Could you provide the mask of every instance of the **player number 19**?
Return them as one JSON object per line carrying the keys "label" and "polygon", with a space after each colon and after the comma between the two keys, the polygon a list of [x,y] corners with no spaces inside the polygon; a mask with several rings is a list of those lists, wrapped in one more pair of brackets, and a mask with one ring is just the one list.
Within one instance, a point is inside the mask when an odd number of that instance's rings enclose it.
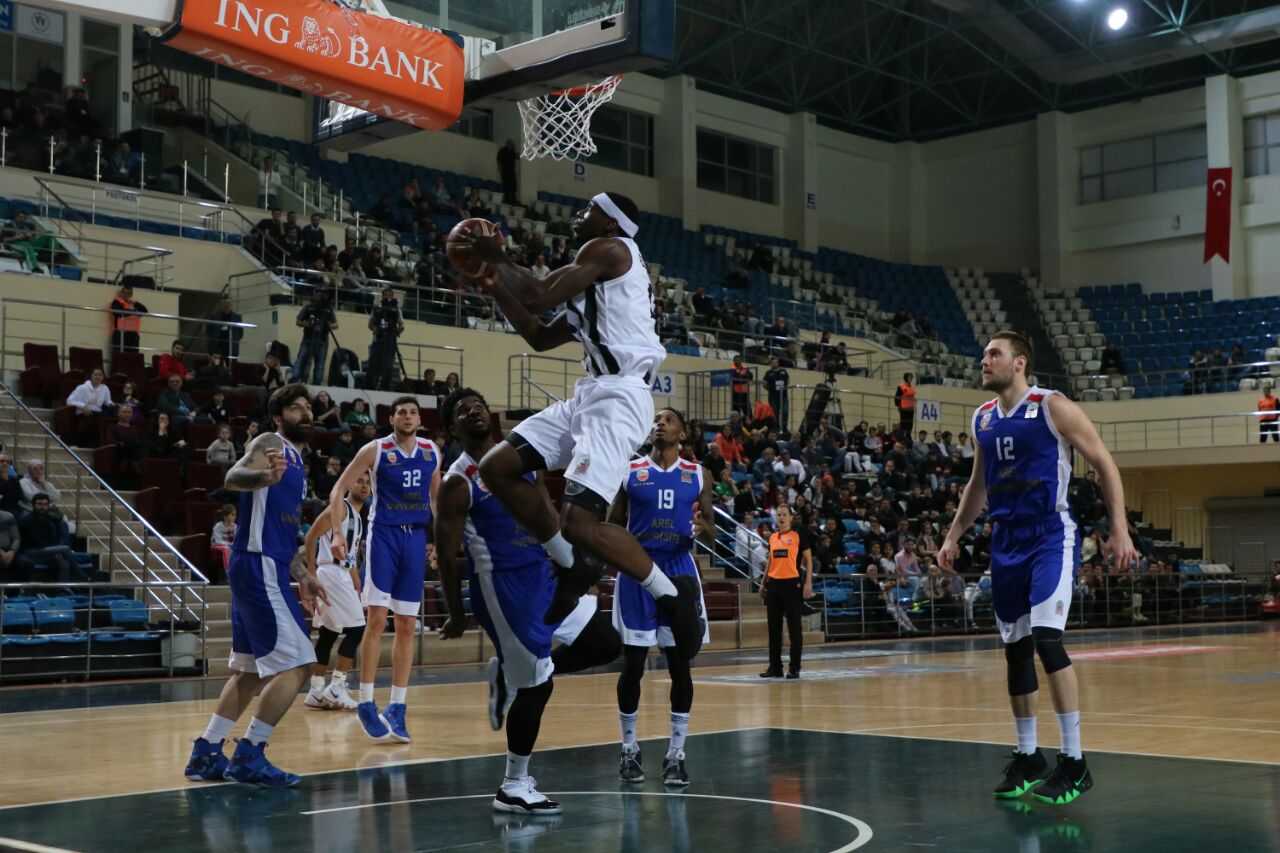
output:
{"label": "player number 19", "polygon": [[674,509],[674,489],[661,489],[658,495],[658,504],[660,509]]}
{"label": "player number 19", "polygon": [[997,457],[998,461],[1014,461],[1013,438],[1010,436],[997,438],[996,446]]}

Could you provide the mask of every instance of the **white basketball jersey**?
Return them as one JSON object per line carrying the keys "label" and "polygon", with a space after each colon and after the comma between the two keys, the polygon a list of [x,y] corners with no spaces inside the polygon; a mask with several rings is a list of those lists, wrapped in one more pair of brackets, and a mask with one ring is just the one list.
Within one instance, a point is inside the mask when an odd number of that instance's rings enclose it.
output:
{"label": "white basketball jersey", "polygon": [[[347,508],[347,517],[344,531],[347,541],[348,562],[352,567],[356,564],[358,555],[362,554],[363,525],[360,513],[354,509],[349,499],[343,498]],[[317,566],[332,566],[336,565],[333,558],[331,549],[332,541],[332,529],[318,537],[316,558]]]}
{"label": "white basketball jersey", "polygon": [[628,249],[632,258],[631,268],[619,278],[594,283],[567,304],[567,319],[585,350],[583,365],[592,376],[617,375],[643,377],[650,376],[661,364],[666,354],[655,331],[652,296],[649,275],[637,244],[631,238],[617,237]]}

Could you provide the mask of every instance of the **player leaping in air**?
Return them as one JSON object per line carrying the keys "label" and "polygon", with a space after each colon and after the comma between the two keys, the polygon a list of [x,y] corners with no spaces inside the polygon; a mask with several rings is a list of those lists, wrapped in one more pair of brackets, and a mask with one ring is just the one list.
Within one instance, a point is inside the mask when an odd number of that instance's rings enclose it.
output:
{"label": "player leaping in air", "polygon": [[[602,572],[604,560],[641,585],[670,625],[676,647],[687,661],[700,651],[705,624],[697,578],[688,576],[668,577],[626,528],[605,522],[608,506],[628,473],[631,457],[649,434],[654,412],[650,381],[666,355],[654,329],[652,296],[647,268],[635,240],[639,212],[633,201],[617,193],[599,193],[575,218],[571,226],[579,249],[573,262],[540,280],[508,258],[500,243],[475,233],[468,246],[478,260],[486,261],[494,271],[479,282],[526,341],[539,353],[576,340],[582,343],[587,376],[577,382],[572,398],[554,404],[519,424],[506,439],[481,459],[480,475],[505,508],[541,541],[557,567],[557,592],[544,618],[549,625],[562,621]],[[524,476],[529,471],[564,468],[567,482],[562,516],[558,520],[550,501]],[[563,305],[564,309],[548,324],[534,316]]]}

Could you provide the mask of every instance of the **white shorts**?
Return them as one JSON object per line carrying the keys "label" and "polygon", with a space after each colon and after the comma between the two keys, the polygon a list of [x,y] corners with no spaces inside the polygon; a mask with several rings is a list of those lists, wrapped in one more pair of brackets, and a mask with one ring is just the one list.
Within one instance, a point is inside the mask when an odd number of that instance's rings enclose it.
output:
{"label": "white shorts", "polygon": [[326,628],[336,633],[341,633],[346,629],[365,625],[365,618],[359,595],[355,589],[350,571],[335,565],[319,565],[317,569],[317,578],[327,595],[328,603],[316,601],[316,616],[313,621],[316,626]]}
{"label": "white shorts", "polygon": [[604,376],[578,379],[572,398],[554,404],[520,423],[512,431],[524,439],[541,455],[549,470],[565,469],[565,479],[588,489],[610,504],[627,476],[632,456],[648,437],[653,427],[654,407],[652,393],[647,383],[640,377]]}

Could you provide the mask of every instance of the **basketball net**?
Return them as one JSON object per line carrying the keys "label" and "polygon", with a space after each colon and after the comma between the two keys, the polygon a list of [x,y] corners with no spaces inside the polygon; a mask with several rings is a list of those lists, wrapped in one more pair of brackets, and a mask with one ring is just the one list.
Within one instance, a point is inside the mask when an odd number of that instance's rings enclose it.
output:
{"label": "basketball net", "polygon": [[615,75],[590,85],[563,90],[518,102],[523,128],[523,157],[530,160],[545,157],[561,160],[593,156],[598,150],[590,134],[590,121],[593,114],[600,106],[610,101],[621,80],[621,75]]}

